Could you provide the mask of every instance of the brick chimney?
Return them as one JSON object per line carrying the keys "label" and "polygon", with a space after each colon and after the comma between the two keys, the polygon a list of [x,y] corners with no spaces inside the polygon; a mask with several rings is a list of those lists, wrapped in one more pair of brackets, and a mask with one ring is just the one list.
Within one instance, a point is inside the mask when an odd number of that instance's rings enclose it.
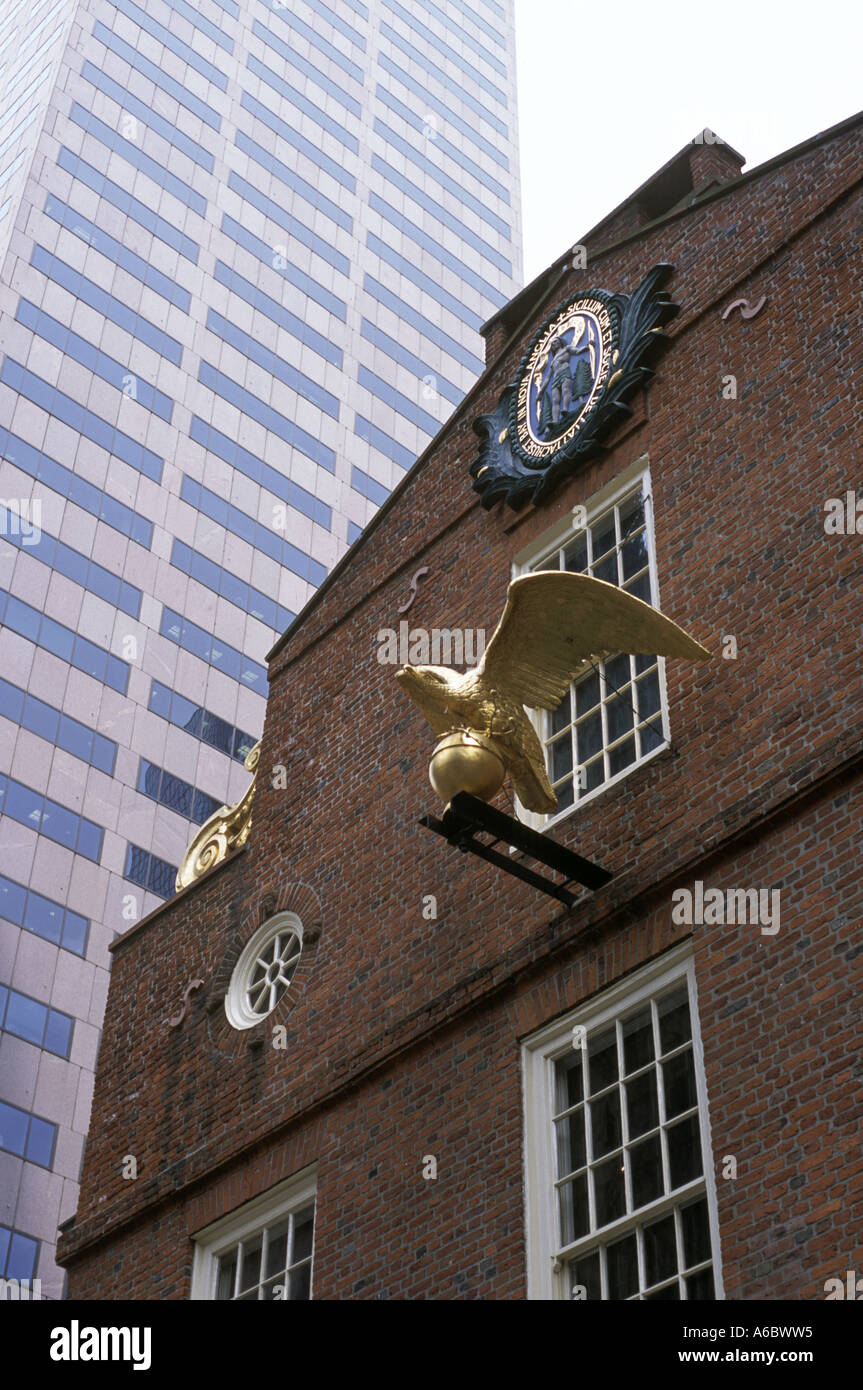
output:
{"label": "brick chimney", "polygon": [[711,188],[729,182],[740,174],[745,158],[710,130],[705,128],[591,231],[586,239],[588,243],[606,245],[626,236],[667,213],[692,203]]}
{"label": "brick chimney", "polygon": [[[705,128],[588,233],[582,240],[589,253],[616,242],[666,214],[689,206],[712,188],[730,182],[740,175],[745,158],[709,129]],[[485,339],[485,359],[487,364],[494,360],[520,322],[529,314],[532,304],[538,303],[555,279],[565,275],[571,252],[567,253],[546,270],[484,325],[481,331]]]}

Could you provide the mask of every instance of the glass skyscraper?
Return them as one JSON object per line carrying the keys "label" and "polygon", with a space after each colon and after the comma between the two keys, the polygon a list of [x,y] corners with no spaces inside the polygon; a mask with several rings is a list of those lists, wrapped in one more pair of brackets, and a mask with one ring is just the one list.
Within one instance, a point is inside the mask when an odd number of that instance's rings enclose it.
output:
{"label": "glass skyscraper", "polygon": [[521,238],[516,130],[513,0],[139,0],[9,0],[0,12],[0,760],[0,1277],[41,1278],[43,1297],[61,1297],[62,1275],[53,1262],[57,1225],[74,1211],[109,965],[108,944],[172,893],[176,868],[199,823],[249,785],[241,762],[263,727],[267,651],[482,371],[481,323],[521,287]]}

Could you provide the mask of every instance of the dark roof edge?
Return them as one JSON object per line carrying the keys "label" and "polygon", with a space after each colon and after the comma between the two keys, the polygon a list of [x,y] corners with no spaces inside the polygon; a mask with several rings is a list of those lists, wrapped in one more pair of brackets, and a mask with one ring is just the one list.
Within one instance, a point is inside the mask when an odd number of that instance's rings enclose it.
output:
{"label": "dark roof edge", "polygon": [[199,877],[182,889],[176,890],[172,896],[166,899],[123,933],[115,937],[108,945],[109,952],[113,952],[125,946],[131,939],[153,923],[159,917],[175,907],[179,900],[198,888],[205,880],[209,882],[211,878],[245,851],[245,843],[229,851],[225,857]]}
{"label": "dark roof edge", "polygon": [[489,370],[487,365],[483,372],[438,431],[429,441],[426,447],[370,520],[354,543],[344,554],[285,631],[276,641],[264,659],[269,663],[274,659],[336,580],[349,559],[377,526],[381,517],[386,515],[426,460],[459,417],[465,406],[478,392]]}
{"label": "dark roof edge", "polygon": [[[452,413],[368,523],[352,546],[348,549],[264,658],[269,664],[283,650],[340,576],[358,546],[362,545],[388,513],[410,481],[485,382],[485,378],[500,358],[506,354],[513,340],[522,329],[524,319],[535,312],[533,301],[516,329]],[[670,222],[725,196],[747,182],[770,172],[775,168],[863,122],[863,110],[730,180],[709,190],[684,207],[674,209],[596,251],[594,256],[607,254],[653,231],[664,223]],[[483,326],[483,332],[514,304],[534,290],[539,303],[553,283],[552,276],[567,268],[573,251],[571,247]],[[544,279],[548,282],[541,291],[540,282]],[[610,215],[595,226],[600,228]]]}
{"label": "dark roof edge", "polygon": [[[795,158],[820,142],[830,139],[863,119],[863,110],[829,128],[810,137],[734,178],[710,189],[682,208],[676,207],[602,248],[602,253],[636,239],[645,232],[686,213],[694,206],[701,206],[750,179],[771,171],[785,161]],[[686,145],[597,223],[578,241],[568,248],[548,267],[542,271],[510,301],[494,313],[481,327],[480,333],[485,336],[502,316],[506,314],[524,297],[530,296],[532,291],[540,293],[540,282],[569,260],[573,253],[573,246],[585,244],[642,191],[676,162],[691,146]],[[725,148],[742,161],[743,156],[731,146],[723,142]]]}

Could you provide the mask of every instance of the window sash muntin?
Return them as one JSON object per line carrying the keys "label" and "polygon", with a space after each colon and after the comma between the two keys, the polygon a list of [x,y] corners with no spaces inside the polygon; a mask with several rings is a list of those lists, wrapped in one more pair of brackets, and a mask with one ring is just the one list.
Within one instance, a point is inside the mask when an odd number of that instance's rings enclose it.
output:
{"label": "window sash muntin", "polygon": [[[309,1265],[309,1299],[313,1298],[315,1223],[317,1212],[317,1176],[316,1163],[289,1177],[194,1234],[194,1253],[190,1298],[195,1301],[224,1301],[217,1298],[220,1263],[238,1254],[240,1243],[249,1244],[262,1235],[266,1227],[269,1233],[292,1217],[296,1223],[302,1215],[311,1216],[311,1240],[308,1254],[280,1275],[286,1283],[294,1270]],[[238,1277],[235,1270],[232,1280],[231,1301],[235,1297]],[[256,1289],[269,1281],[259,1278]]]}
{"label": "window sash muntin", "polygon": [[[570,1298],[563,1262],[614,1240],[639,1223],[651,1224],[677,1203],[682,1208],[703,1196],[705,1200],[716,1299],[724,1298],[711,1133],[691,943],[684,941],[623,979],[611,984],[598,996],[541,1028],[523,1044],[522,1058],[525,1116],[525,1161],[528,1297],[534,1299]],[[700,1133],[701,1173],[679,1188],[598,1231],[590,1232],[565,1246],[560,1243],[559,1215],[555,1184],[556,1144],[552,1117],[566,1112],[558,1110],[554,1063],[571,1052],[571,1032],[577,1025],[597,1034],[619,1018],[622,1027],[650,998],[673,994],[675,988],[686,987],[690,1018],[696,1095]],[[694,1265],[686,1274],[697,1272]]]}
{"label": "window sash muntin", "polygon": [[[571,794],[563,809],[570,809],[617,777],[621,776],[667,742],[667,731],[663,722],[660,743],[645,750],[647,736],[644,732],[663,712],[664,703],[660,689],[660,708],[646,719],[641,719],[635,703],[637,683],[658,669],[659,661],[655,656],[650,667],[639,673],[636,657],[628,653],[628,678],[619,686],[608,677],[606,658],[584,663],[584,668],[571,683],[569,698],[572,715],[574,689],[593,671],[600,677],[600,703],[558,730],[553,729],[552,712],[543,712],[541,738],[550,770],[549,748],[569,731],[571,769],[551,785],[556,789],[570,790]],[[589,519],[585,531],[585,566],[579,571],[593,575],[600,564],[607,565],[613,556],[617,587],[632,592],[647,575],[648,593],[646,601],[655,605],[655,586],[650,543],[648,503],[643,477]],[[598,707],[601,719],[602,745],[598,752],[585,760],[578,759],[577,728],[594,716]],[[625,545],[641,537],[645,539],[646,563],[630,577],[624,574],[623,550]],[[617,736],[610,733],[609,707],[622,700],[630,703],[633,718],[629,728]],[[635,529],[624,531],[622,515],[635,497],[640,499],[641,522]],[[612,754],[634,738],[635,756],[615,772],[612,768]],[[603,775],[597,787],[580,787],[579,773],[601,763]],[[567,559],[573,545],[560,543],[550,551],[546,560],[557,554],[559,569],[568,570]],[[597,546],[595,538],[607,533],[611,522],[612,545]],[[531,569],[541,569],[546,561],[540,560]],[[608,575],[596,575],[612,583]]]}
{"label": "window sash muntin", "polygon": [[[287,1292],[290,1286],[290,1275],[312,1263],[314,1251],[298,1260],[294,1260],[296,1223],[299,1217],[306,1217],[311,1210],[313,1222],[315,1206],[314,1201],[300,1203],[297,1207],[277,1215],[261,1227],[256,1228],[239,1238],[212,1250],[211,1255],[214,1267],[213,1286],[213,1298],[217,1301],[266,1301],[265,1289],[278,1282],[284,1285],[286,1292],[283,1301],[288,1301]],[[271,1233],[287,1223],[288,1227],[284,1266],[271,1275],[266,1274]],[[234,1266],[231,1294],[229,1300],[218,1300],[216,1296],[224,1263],[233,1261]],[[257,1255],[258,1271],[256,1280],[247,1286],[243,1284],[243,1271],[246,1257],[250,1252]]]}
{"label": "window sash muntin", "polygon": [[[593,1145],[592,1126],[585,1119],[585,1134],[586,1162],[560,1175],[555,1180],[555,1188],[561,1188],[572,1179],[608,1159],[628,1150],[632,1144],[638,1144],[667,1130],[698,1113],[697,1103],[669,1117],[661,1118],[656,1124],[632,1137],[629,1136],[629,1108],[626,1102],[621,1108],[621,1142],[599,1155],[592,1154]],[[581,1102],[553,1118],[554,1125],[571,1115],[584,1110],[585,1102]],[[625,1085],[656,1069],[654,1064],[650,1064],[627,1079]],[[610,1087],[591,1098],[589,1103],[611,1095],[621,1083],[615,1083]],[[660,1117],[666,1114],[663,1096],[658,1095],[658,1112]],[[683,1054],[691,1050],[691,1044],[685,1044],[668,1056]],[[661,1084],[661,1079],[657,1079],[657,1092]]]}
{"label": "window sash muntin", "polygon": [[[259,954],[250,965],[248,978],[245,988],[246,1003],[249,1010],[263,1019],[270,1015],[287,992],[301,956],[302,942],[296,932],[286,928],[265,945]],[[281,967],[273,980],[268,980],[269,969],[277,964]],[[266,991],[266,1004],[262,1008],[263,991]],[[258,979],[254,978],[259,970],[263,972]]]}
{"label": "window sash muntin", "polygon": [[[560,1276],[565,1286],[569,1280],[569,1272],[579,1259],[596,1254],[599,1260],[601,1296],[603,1301],[609,1300],[608,1251],[622,1239],[634,1234],[636,1241],[637,1273],[638,1288],[623,1301],[642,1301],[663,1289],[677,1285],[682,1301],[687,1280],[708,1269],[711,1273],[716,1288],[718,1282],[718,1265],[711,1237],[711,1254],[704,1259],[687,1263],[683,1241],[682,1212],[699,1201],[709,1202],[700,1180],[694,1180],[687,1189],[680,1189],[662,1202],[645,1209],[642,1218],[636,1223],[628,1222],[607,1234],[598,1242],[588,1237],[559,1252],[557,1259],[561,1266]],[[669,1215],[674,1217],[675,1249],[675,1272],[648,1282],[646,1263],[645,1231]]]}
{"label": "window sash muntin", "polygon": [[[625,1007],[604,1023],[590,1030],[595,1039],[614,1026],[617,1074],[614,1080],[594,1093],[590,1092],[590,1056],[588,1048],[582,1048],[583,1100],[559,1114],[551,1114],[555,1176],[553,1183],[556,1198],[558,1255],[573,1244],[608,1233],[652,1208],[650,1201],[633,1208],[631,1149],[655,1135],[659,1135],[663,1190],[662,1197],[677,1191],[672,1185],[668,1131],[695,1115],[698,1119],[702,1171],[698,1181],[703,1180],[705,1160],[703,1127],[696,1089],[696,1102],[678,1113],[669,1116],[664,1083],[664,1065],[675,1057],[691,1052],[693,1071],[697,1077],[691,992],[687,990],[690,1036],[666,1052],[662,1050],[659,1004],[679,993],[679,980],[650,992],[648,999],[630,1008]],[[624,1195],[625,1212],[609,1221],[597,1226],[594,1172],[617,1155],[623,1157]],[[629,1134],[629,1101],[624,1087],[652,1070],[656,1081],[658,1124],[632,1138]],[[651,1060],[629,1074],[625,1069],[623,1024],[644,1009],[645,1002],[650,1006],[653,1055]],[[586,1162],[566,1175],[557,1172],[560,1157],[556,1125],[561,1118],[583,1108]],[[587,1188],[589,1231],[574,1242],[564,1242],[562,1208],[559,1193],[583,1174],[587,1174]],[[619,1097],[620,1143],[600,1154],[594,1153],[593,1118],[589,1108],[616,1091]],[[547,1058],[553,1086],[556,1090],[556,1062],[568,1054],[570,1048],[563,1048]]]}
{"label": "window sash muntin", "polygon": [[[635,664],[644,658],[629,656],[629,679],[618,684],[624,699],[637,706],[636,686],[656,672],[659,688],[659,707],[643,719],[634,708],[632,726],[609,742],[607,706],[619,698],[607,680],[605,658],[595,663],[586,662],[570,686],[570,720],[555,730],[552,726],[552,713],[538,711],[533,720],[546,755],[547,770],[560,804],[550,816],[540,816],[521,810],[526,821],[542,828],[550,826],[664,750],[670,742],[664,659],[653,657],[650,667],[640,672]],[[592,573],[595,563],[614,554],[618,586],[630,592],[647,576],[649,583],[648,595],[637,595],[659,608],[659,592],[649,472],[643,459],[622,478],[601,492],[585,528],[560,530],[539,556],[521,556],[515,573],[532,573],[545,568],[567,569],[566,556],[580,539],[585,548],[586,566],[583,572]],[[572,690],[595,670],[600,674],[602,692],[599,706],[602,732],[602,748],[583,762],[579,762]],[[549,747],[569,732],[572,770],[554,780]],[[623,547],[643,535],[647,562],[627,578],[623,572]],[[594,554],[594,538],[613,517],[614,547]],[[631,502],[641,497],[641,521],[630,531],[623,533],[622,520]],[[634,756],[616,770],[612,769],[612,755],[621,749],[629,738],[634,740]],[[602,765],[603,779],[591,788],[588,769]],[[579,786],[579,768],[587,772],[587,787]],[[596,706],[579,719],[584,720],[596,712]]]}

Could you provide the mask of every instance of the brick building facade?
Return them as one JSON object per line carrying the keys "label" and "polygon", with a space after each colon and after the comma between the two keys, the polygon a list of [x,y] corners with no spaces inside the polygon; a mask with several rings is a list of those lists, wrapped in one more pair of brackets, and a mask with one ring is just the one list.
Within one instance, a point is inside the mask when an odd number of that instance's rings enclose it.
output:
{"label": "brick building facade", "polygon": [[[852,119],[751,172],[721,143],[692,143],[585,239],[586,269],[564,256],[489,324],[487,372],[270,656],[270,696],[248,843],[117,940],[80,1203],[59,1244],[72,1298],[271,1297],[274,1276],[306,1295],[314,1202],[313,1297],[323,1299],[606,1297],[824,1299],[826,1281],[861,1265],[854,1033],[859,1022],[863,707],[858,658],[860,539],[854,528],[861,404],[852,387],[861,286],[860,118]],[[416,573],[410,627],[493,630],[514,570],[567,563],[576,507],[585,506],[595,560],[612,520],[611,553],[624,556],[634,517],[655,603],[713,653],[702,665],[672,660],[625,687],[636,728],[598,762],[600,781],[548,823],[549,834],[614,873],[610,883],[567,908],[417,825],[436,806],[426,773],[434,737],[378,656],[380,631],[397,628]],[[539,507],[483,509],[470,484],[475,418],[493,409],[541,322],[580,288],[631,292],[657,262],[674,266],[668,290],[680,307],[654,378],[605,447]],[[260,1024],[236,1027],[225,1007],[252,934],[277,918],[302,948],[289,988]],[[771,912],[740,923],[702,909],[710,890],[758,890]],[[661,692],[661,738],[647,739],[648,689]],[[847,524],[831,523],[831,498],[841,500]]]}

